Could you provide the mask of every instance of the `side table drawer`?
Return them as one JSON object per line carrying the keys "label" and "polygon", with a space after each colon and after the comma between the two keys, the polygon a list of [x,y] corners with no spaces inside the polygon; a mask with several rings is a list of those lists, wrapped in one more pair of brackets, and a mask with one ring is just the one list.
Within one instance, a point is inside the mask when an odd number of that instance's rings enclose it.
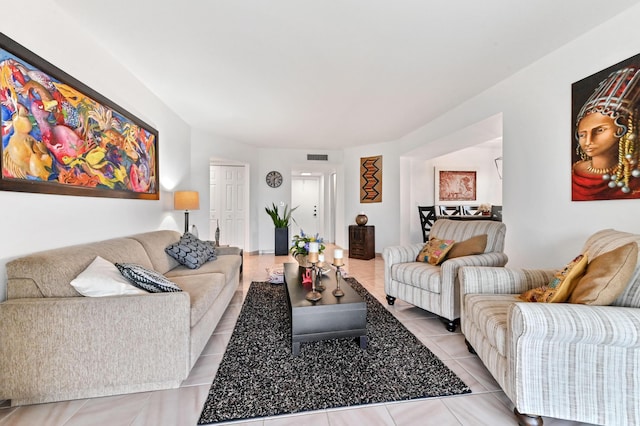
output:
{"label": "side table drawer", "polygon": [[349,228],[349,257],[357,259],[366,260],[373,259],[375,256],[375,226],[363,226],[351,225]]}

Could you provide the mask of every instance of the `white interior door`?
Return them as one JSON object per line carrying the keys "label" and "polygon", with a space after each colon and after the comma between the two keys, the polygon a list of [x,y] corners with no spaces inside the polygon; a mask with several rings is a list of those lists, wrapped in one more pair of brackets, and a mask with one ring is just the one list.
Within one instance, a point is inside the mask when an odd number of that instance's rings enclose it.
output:
{"label": "white interior door", "polygon": [[216,229],[219,225],[220,233],[220,244],[244,248],[244,238],[246,209],[244,196],[245,188],[245,178],[246,170],[244,166],[234,166],[210,165],[210,239],[214,241]]}
{"label": "white interior door", "polygon": [[292,225],[292,234],[297,234],[302,229],[307,234],[314,234],[318,233],[323,236],[323,229],[321,229],[322,219],[324,213],[323,208],[320,202],[321,198],[320,193],[320,179],[317,177],[292,177],[292,207],[298,206],[293,215],[297,223]]}

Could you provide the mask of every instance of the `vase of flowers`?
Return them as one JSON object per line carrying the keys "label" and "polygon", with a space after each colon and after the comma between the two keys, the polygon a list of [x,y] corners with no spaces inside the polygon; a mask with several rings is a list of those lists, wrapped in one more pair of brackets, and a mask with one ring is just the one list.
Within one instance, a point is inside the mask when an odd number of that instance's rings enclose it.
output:
{"label": "vase of flowers", "polygon": [[290,252],[292,255],[298,262],[301,267],[310,267],[311,265],[307,259],[309,252],[309,242],[318,242],[318,253],[322,254],[325,249],[325,246],[322,238],[317,234],[313,235],[307,234],[301,229],[299,234],[293,236]]}

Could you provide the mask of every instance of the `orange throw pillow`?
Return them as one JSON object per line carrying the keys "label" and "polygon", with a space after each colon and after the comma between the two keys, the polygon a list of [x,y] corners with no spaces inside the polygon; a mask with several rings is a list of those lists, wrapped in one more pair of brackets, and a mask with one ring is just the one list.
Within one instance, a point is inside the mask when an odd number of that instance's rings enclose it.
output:
{"label": "orange throw pillow", "polygon": [[581,254],[568,263],[564,268],[555,274],[554,278],[550,281],[548,285],[529,290],[523,293],[518,297],[522,300],[532,302],[559,303],[566,302],[579,280],[584,275],[587,265],[587,254]]}

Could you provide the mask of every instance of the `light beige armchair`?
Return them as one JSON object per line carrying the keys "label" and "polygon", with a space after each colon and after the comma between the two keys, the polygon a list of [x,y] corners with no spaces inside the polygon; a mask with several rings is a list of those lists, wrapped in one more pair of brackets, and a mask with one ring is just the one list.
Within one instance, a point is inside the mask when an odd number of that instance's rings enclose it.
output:
{"label": "light beige armchair", "polygon": [[[543,303],[523,302],[518,297],[522,292],[548,284],[556,270],[464,267],[460,269],[461,295],[461,327],[471,351],[476,353],[512,402],[520,425],[541,425],[543,416],[597,424],[618,425],[640,425],[640,288],[640,270],[636,252],[623,259],[628,275],[620,279],[622,293],[608,306],[567,303]],[[633,243],[640,244],[640,235],[605,229],[588,238],[583,250],[589,261],[584,277],[580,279],[569,300],[582,288],[583,282],[592,272],[595,258]],[[605,273],[598,279],[608,285],[614,281],[607,277],[622,274],[622,269],[607,257]],[[567,260],[578,253],[570,253]],[[593,286],[601,294],[601,288]],[[611,298],[619,293],[611,292]]]}
{"label": "light beige armchair", "polygon": [[506,227],[504,223],[485,220],[455,221],[441,218],[435,222],[430,232],[430,238],[451,239],[457,242],[465,241],[472,237],[487,234],[487,241],[484,253],[453,258],[446,260],[439,265],[415,261],[425,243],[418,243],[405,246],[393,246],[384,248],[383,257],[385,264],[385,290],[389,304],[393,306],[396,297],[440,316],[445,323],[447,330],[454,333],[460,316],[459,287],[457,276],[459,268],[466,265],[489,266],[504,266],[509,258],[503,252]]}

